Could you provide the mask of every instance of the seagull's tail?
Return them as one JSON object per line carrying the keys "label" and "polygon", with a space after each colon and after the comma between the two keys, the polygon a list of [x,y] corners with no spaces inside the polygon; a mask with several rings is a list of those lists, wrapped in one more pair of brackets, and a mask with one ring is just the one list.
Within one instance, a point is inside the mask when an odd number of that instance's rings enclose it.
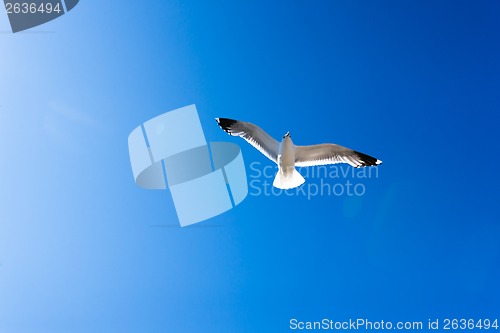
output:
{"label": "seagull's tail", "polygon": [[299,186],[305,182],[305,180],[299,172],[294,168],[292,173],[288,175],[285,175],[280,169],[277,173],[273,183],[273,186],[278,188],[281,189],[289,189],[294,188]]}

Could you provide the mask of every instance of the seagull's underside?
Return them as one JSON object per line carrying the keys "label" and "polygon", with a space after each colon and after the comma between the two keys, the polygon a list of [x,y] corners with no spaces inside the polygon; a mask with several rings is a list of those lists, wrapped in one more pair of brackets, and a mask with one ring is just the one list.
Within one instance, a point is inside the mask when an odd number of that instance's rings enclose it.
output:
{"label": "seagull's underside", "polygon": [[278,164],[279,170],[273,183],[274,186],[283,189],[287,189],[296,187],[300,185],[305,181],[301,175],[296,171],[295,166],[312,166],[341,163],[347,163],[356,168],[370,166],[376,166],[382,163],[382,161],[370,156],[336,144],[322,144],[307,146],[295,146],[292,141],[288,132],[282,139],[281,143],[276,140],[259,127],[251,123],[225,118],[216,118],[218,125],[229,134],[233,136],[240,136],[274,162]]}

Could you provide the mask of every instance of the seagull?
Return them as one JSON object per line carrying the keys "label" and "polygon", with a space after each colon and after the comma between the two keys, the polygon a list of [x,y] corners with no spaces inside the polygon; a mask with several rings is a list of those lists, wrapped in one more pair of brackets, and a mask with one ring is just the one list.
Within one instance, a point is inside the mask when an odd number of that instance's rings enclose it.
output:
{"label": "seagull", "polygon": [[258,126],[248,122],[240,121],[227,118],[215,118],[219,126],[231,136],[240,136],[267,157],[278,165],[278,171],[272,185],[280,189],[289,189],[297,187],[306,181],[295,168],[295,166],[301,167],[323,165],[341,163],[347,163],[355,168],[370,166],[377,166],[383,162],[378,159],[360,152],[335,144],[322,144],[306,146],[295,146],[288,131],[282,138],[281,143],[276,140]]}

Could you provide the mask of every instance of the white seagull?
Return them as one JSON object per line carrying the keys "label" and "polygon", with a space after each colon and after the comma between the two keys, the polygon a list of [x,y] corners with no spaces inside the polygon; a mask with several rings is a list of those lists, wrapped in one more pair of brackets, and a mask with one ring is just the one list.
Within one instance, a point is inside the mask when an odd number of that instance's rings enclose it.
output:
{"label": "white seagull", "polygon": [[271,160],[277,164],[279,169],[272,185],[281,189],[288,189],[298,187],[306,181],[295,168],[295,166],[302,167],[341,163],[347,163],[356,168],[370,166],[376,166],[382,163],[381,160],[336,144],[322,144],[307,146],[297,146],[293,143],[289,131],[284,135],[280,143],[259,127],[251,123],[225,118],[216,118],[217,123],[224,131],[233,136],[240,136]]}

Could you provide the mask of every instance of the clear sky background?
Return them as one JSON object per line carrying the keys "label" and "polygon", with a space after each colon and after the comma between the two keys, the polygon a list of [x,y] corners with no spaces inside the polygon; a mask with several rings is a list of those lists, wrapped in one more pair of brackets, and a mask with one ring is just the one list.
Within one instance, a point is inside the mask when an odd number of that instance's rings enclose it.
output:
{"label": "clear sky background", "polygon": [[[288,332],[290,318],[306,320],[365,318],[375,321],[423,321],[448,318],[498,318],[500,314],[500,262],[499,175],[500,1],[217,1],[159,1],[110,3],[86,0],[60,18],[24,33],[12,34],[3,8],[0,14],[0,332]],[[180,228],[169,192],[141,190],[133,182],[126,140],[132,129],[158,114],[193,103],[197,105],[207,140],[240,143],[247,167],[255,160],[263,167],[272,163],[239,138],[231,138],[217,127],[213,117],[226,117],[255,122],[277,138],[290,131],[296,144],[335,142],[383,159],[376,178],[352,180],[366,187],[364,196],[252,196],[229,212],[193,227]],[[307,177],[306,184],[321,184],[321,178]],[[346,179],[329,179],[330,183],[342,183]]]}

